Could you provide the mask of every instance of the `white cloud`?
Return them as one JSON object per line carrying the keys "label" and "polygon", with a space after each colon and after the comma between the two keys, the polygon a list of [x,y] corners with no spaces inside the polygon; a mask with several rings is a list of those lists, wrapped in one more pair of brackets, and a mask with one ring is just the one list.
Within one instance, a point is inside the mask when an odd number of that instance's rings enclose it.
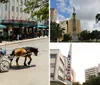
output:
{"label": "white cloud", "polygon": [[57,14],[57,22],[65,20],[65,17],[59,14]]}
{"label": "white cloud", "polygon": [[[67,5],[67,4],[69,1],[70,0],[56,0],[57,9],[61,10],[59,11],[64,13],[68,12],[66,13],[71,13],[72,11],[71,12],[72,8],[71,5]],[[71,2],[72,1],[70,1],[70,2]],[[69,4],[70,4],[70,3],[69,2]]]}
{"label": "white cloud", "polygon": [[[97,13],[100,13],[100,0],[56,0],[57,4],[56,3],[58,10],[59,8],[60,12],[62,12],[66,14],[66,12],[70,14],[70,12],[71,14],[73,10],[72,7],[75,7],[76,11],[76,13],[79,20],[80,18],[81,24],[81,29],[95,30],[99,29],[97,30],[100,30],[100,24],[96,24],[95,21],[95,17]],[[60,19],[61,20],[65,20],[66,18],[64,16],[60,15],[57,17],[59,17],[58,20]],[[69,5],[67,7],[66,3],[68,3],[69,1]]]}
{"label": "white cloud", "polygon": [[56,22],[58,23],[65,20],[69,20],[71,18],[66,18],[63,16],[59,14],[57,14],[57,21]]}
{"label": "white cloud", "polygon": [[100,28],[100,25],[96,25],[95,21],[95,17],[97,13],[100,13],[100,0],[91,0],[93,1],[89,0],[72,0],[73,6],[75,6],[76,10],[77,17],[81,20],[81,25],[82,29],[86,29],[91,30],[89,29],[94,30],[98,30],[96,29],[100,30],[99,26]]}
{"label": "white cloud", "polygon": [[65,12],[67,9],[66,5],[64,0],[56,0],[57,4],[56,2],[57,7],[61,12]]}

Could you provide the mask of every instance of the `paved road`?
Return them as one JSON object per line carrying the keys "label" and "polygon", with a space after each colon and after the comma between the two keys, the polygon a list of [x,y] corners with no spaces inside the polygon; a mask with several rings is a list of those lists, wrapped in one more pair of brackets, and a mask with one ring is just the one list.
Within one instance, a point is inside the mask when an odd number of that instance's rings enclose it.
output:
{"label": "paved road", "polygon": [[[48,45],[48,38],[44,39],[38,40],[34,40],[32,41],[21,43],[9,45],[6,46],[7,51],[8,50],[7,52],[8,54],[11,53],[12,49],[25,46],[31,46],[39,48],[39,52],[38,56],[34,56],[34,53],[32,56],[32,61],[31,65],[32,65],[31,67],[27,67],[27,68],[23,66],[22,67],[24,60],[23,56],[21,59],[20,57],[19,63],[21,66],[21,68],[19,69],[15,67],[13,67],[13,68],[8,71],[10,72],[0,73],[0,85],[49,85],[49,53],[48,55],[49,49],[48,51],[49,47],[48,49],[49,45],[48,47],[49,43]],[[15,60],[14,58],[13,64],[12,62],[13,66],[16,65]],[[35,65],[37,66],[34,66]]]}

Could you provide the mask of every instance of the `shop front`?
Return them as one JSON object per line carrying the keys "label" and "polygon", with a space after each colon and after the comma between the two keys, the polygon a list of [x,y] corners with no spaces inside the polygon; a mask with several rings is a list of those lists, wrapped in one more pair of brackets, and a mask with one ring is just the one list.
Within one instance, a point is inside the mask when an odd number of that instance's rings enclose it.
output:
{"label": "shop front", "polygon": [[[7,40],[8,39],[8,40],[19,40],[19,38],[21,39],[27,38],[24,36],[29,35],[30,33],[32,34],[33,30],[34,30],[33,28],[29,28],[28,26],[30,26],[30,24],[29,23],[31,23],[34,24],[34,22],[33,21],[25,21],[25,20],[4,20],[2,22],[2,24],[7,26],[7,29],[4,29],[4,36],[3,39]],[[19,38],[18,38],[19,37]]]}

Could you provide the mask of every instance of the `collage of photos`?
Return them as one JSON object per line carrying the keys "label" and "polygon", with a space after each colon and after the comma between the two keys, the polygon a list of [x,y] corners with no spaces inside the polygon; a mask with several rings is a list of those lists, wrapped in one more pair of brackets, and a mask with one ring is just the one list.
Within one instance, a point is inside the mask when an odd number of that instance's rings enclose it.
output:
{"label": "collage of photos", "polygon": [[50,0],[50,42],[49,46],[50,52],[50,85],[100,85],[100,51],[99,53],[100,47],[100,7],[100,1],[98,0],[92,1],[94,0]]}
{"label": "collage of photos", "polygon": [[0,85],[100,85],[100,30],[100,0],[0,0]]}

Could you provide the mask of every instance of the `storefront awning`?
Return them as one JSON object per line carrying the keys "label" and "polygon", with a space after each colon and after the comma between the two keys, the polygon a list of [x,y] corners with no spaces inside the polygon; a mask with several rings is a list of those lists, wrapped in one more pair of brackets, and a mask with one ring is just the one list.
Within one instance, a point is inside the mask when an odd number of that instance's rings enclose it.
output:
{"label": "storefront awning", "polygon": [[0,29],[8,28],[4,25],[1,25],[0,23]]}
{"label": "storefront awning", "polygon": [[35,28],[44,29],[48,29],[49,27],[50,26],[39,25],[34,27],[37,27]]}

